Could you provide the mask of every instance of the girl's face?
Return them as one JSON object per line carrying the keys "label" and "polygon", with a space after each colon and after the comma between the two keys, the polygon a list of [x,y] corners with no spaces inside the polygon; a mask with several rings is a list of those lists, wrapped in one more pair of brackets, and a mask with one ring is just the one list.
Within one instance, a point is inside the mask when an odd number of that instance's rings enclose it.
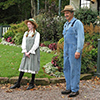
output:
{"label": "girl's face", "polygon": [[30,22],[27,22],[27,26],[29,30],[33,30],[34,29],[34,25]]}

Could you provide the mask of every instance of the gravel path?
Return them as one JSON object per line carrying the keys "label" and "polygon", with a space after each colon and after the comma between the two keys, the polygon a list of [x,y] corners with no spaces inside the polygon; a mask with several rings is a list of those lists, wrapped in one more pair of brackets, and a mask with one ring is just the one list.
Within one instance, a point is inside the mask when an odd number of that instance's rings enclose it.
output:
{"label": "gravel path", "polygon": [[58,83],[54,85],[51,85],[51,84],[48,86],[35,86],[35,88],[31,90],[26,90],[27,86],[23,85],[25,86],[22,86],[18,89],[10,90],[9,88],[11,85],[10,84],[0,85],[0,100],[100,100],[100,82],[98,83],[92,80],[86,80],[88,81],[83,80],[81,81],[80,82],[80,91],[79,89],[80,94],[76,97],[72,98],[69,98],[68,95],[63,95],[62,96],[61,91],[65,89],[65,83]]}

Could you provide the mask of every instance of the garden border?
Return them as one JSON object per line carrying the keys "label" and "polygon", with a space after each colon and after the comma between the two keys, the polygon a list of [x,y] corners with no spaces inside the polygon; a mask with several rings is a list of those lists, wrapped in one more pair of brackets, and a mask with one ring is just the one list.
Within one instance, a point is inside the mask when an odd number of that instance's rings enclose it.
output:
{"label": "garden border", "polygon": [[[61,78],[49,78],[51,79],[45,78],[35,78],[35,84],[38,85],[46,85],[60,83],[64,83],[65,82],[65,78],[63,77],[59,77]],[[0,77],[0,84],[7,84],[8,83],[13,84],[17,81],[18,77],[13,77],[9,78],[5,77]],[[81,74],[80,79],[81,80],[85,80],[92,79],[90,78],[94,75],[90,74]],[[23,77],[21,83],[23,84],[21,85],[26,85],[31,79],[26,77]]]}

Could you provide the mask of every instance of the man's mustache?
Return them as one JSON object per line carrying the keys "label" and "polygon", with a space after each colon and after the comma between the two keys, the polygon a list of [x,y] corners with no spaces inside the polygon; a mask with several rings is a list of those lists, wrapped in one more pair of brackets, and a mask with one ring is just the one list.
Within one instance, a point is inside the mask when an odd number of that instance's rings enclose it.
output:
{"label": "man's mustache", "polygon": [[66,16],[64,17],[68,17],[70,16]]}

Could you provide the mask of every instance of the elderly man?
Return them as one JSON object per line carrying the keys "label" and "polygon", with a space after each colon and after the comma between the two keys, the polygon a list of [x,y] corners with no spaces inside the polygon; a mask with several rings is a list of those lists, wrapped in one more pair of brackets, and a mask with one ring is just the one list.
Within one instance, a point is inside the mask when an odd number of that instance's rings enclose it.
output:
{"label": "elderly man", "polygon": [[64,10],[60,11],[63,12],[67,20],[67,21],[64,25],[63,33],[64,37],[64,69],[63,69],[66,82],[66,90],[61,92],[63,94],[69,94],[69,97],[74,97],[78,95],[79,93],[79,86],[80,78],[81,64],[81,60],[82,50],[84,43],[84,30],[82,22],[74,17],[74,8],[70,5],[66,5],[68,6],[65,6]]}

